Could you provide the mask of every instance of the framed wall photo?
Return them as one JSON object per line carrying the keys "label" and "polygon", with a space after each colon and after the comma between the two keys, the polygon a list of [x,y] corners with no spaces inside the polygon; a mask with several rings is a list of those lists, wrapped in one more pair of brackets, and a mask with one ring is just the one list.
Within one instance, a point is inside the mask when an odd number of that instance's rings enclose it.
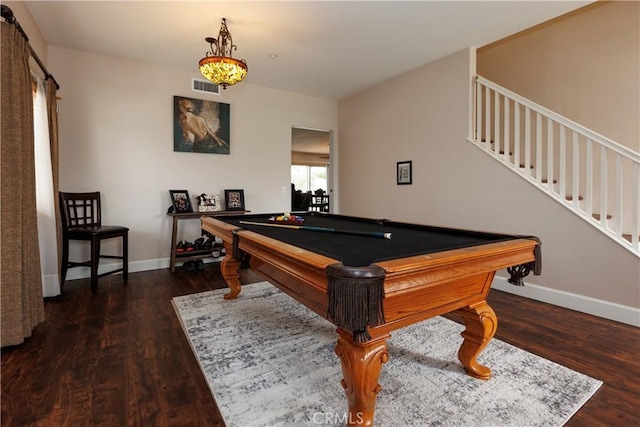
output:
{"label": "framed wall photo", "polygon": [[225,197],[225,210],[231,211],[238,210],[245,210],[244,194],[244,190],[224,190]]}
{"label": "framed wall photo", "polygon": [[174,151],[217,154],[230,154],[230,104],[177,96],[174,96],[174,116],[173,120],[174,136]]}
{"label": "framed wall photo", "polygon": [[169,190],[170,195],[175,213],[184,213],[193,212],[189,194],[187,190]]}
{"label": "framed wall photo", "polygon": [[397,163],[397,185],[412,185],[412,161],[402,161]]}

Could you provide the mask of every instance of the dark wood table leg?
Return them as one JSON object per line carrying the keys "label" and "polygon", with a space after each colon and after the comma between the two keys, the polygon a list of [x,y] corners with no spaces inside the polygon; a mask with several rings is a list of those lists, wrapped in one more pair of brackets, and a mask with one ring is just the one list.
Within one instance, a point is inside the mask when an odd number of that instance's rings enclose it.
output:
{"label": "dark wood table leg", "polygon": [[175,267],[177,255],[176,247],[177,243],[178,218],[176,215],[171,218],[173,219],[172,230],[171,249],[170,266],[170,270],[173,274],[175,271]]}
{"label": "dark wood table leg", "polygon": [[353,341],[351,333],[338,329],[338,339],[335,351],[341,360],[343,375],[341,382],[347,398],[349,410],[347,425],[368,426],[373,426],[373,422],[377,396],[382,388],[378,382],[380,372],[383,364],[389,360],[389,355],[387,351],[386,342],[390,335],[379,337],[365,343],[360,343]]}
{"label": "dark wood table leg", "polygon": [[241,285],[239,279],[240,275],[239,274],[240,262],[233,257],[233,250],[230,244],[224,243],[226,254],[220,266],[221,272],[230,290],[224,297],[225,300],[229,300],[237,298],[241,291]]}
{"label": "dark wood table leg", "polygon": [[494,335],[497,329],[497,318],[492,308],[484,301],[481,302],[455,311],[460,314],[464,321],[466,328],[461,334],[464,340],[458,352],[458,356],[466,371],[470,376],[487,381],[491,376],[491,369],[476,362],[476,358],[486,346]]}

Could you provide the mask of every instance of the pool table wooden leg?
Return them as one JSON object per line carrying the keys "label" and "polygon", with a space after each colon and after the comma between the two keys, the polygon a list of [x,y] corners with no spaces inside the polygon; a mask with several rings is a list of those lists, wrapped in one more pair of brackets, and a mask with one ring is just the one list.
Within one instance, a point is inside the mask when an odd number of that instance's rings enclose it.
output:
{"label": "pool table wooden leg", "polygon": [[346,425],[373,426],[373,422],[377,395],[382,389],[378,381],[382,365],[390,359],[387,351],[386,342],[390,335],[379,337],[365,343],[360,343],[353,341],[351,333],[338,329],[338,339],[335,351],[341,360],[343,375],[341,382],[348,400],[349,414]]}
{"label": "pool table wooden leg", "polygon": [[241,285],[239,279],[240,275],[239,274],[240,262],[235,259],[232,254],[233,252],[231,247],[227,247],[227,244],[225,243],[226,254],[220,266],[222,274],[230,290],[224,297],[225,300],[231,300],[237,298],[241,291]]}
{"label": "pool table wooden leg", "polygon": [[470,376],[487,381],[491,376],[491,369],[477,363],[476,358],[485,347],[494,335],[497,329],[497,318],[492,308],[484,301],[455,311],[463,317],[466,328],[461,334],[464,340],[458,352],[458,356],[466,371]]}

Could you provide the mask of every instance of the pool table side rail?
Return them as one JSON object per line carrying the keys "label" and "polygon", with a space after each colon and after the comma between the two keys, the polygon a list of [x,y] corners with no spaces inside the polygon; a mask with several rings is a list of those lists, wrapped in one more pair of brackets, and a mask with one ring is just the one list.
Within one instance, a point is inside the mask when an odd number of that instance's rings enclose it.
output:
{"label": "pool table side rail", "polygon": [[[204,217],[201,220],[203,229],[215,235],[224,241],[232,244],[234,233],[240,235],[239,248],[242,249],[251,241],[260,247],[266,248],[270,252],[276,252],[282,256],[297,259],[300,263],[316,269],[323,269],[327,266],[334,263],[339,262],[338,260],[297,247],[261,234],[250,231],[214,218]],[[304,258],[300,259],[301,254],[304,254]]]}
{"label": "pool table side rail", "polygon": [[369,331],[372,336],[383,335],[399,328],[439,315],[484,302],[491,288],[494,276],[499,269],[533,261],[536,242],[524,239],[513,241],[511,245],[500,245],[482,253],[477,251],[472,258],[457,256],[448,256],[417,266],[413,269],[405,268],[390,273],[386,276],[384,308],[386,323]]}
{"label": "pool table side rail", "polygon": [[[328,302],[327,295],[327,282],[325,270],[327,266],[338,262],[337,260],[313,253],[250,231],[240,229],[237,233],[241,236],[237,248],[250,254],[250,266],[253,271],[261,275],[272,284],[321,316],[326,318]],[[202,228],[223,240],[228,256],[232,256],[232,246],[234,231],[238,230],[237,226],[213,219],[202,217]]]}
{"label": "pool table side rail", "polygon": [[[426,271],[430,271],[433,277],[438,275],[449,276],[456,276],[463,272],[461,268],[470,272],[476,271],[497,271],[512,266],[535,261],[535,249],[537,244],[534,240],[524,239],[512,239],[514,240],[489,243],[470,247],[414,256],[402,259],[377,262],[375,264],[385,269],[388,278],[398,275],[418,273],[422,275]],[[395,291],[400,290],[393,287],[389,290]]]}

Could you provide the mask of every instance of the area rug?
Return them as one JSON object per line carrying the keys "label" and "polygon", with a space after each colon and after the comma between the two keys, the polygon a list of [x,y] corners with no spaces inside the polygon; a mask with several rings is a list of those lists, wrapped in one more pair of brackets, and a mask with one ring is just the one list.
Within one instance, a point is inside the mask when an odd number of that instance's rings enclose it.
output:
{"label": "area rug", "polygon": [[[221,297],[227,290],[218,290],[173,298],[173,304],[225,421],[228,427],[345,425],[347,404],[340,382],[342,374],[339,358],[333,353],[337,337],[333,325],[266,282],[244,285],[238,300],[226,301]],[[486,382],[467,376],[457,358],[463,326],[440,316],[394,332],[387,343],[390,360],[384,365],[379,379],[382,389],[378,396],[374,422],[376,426],[561,426],[596,392],[602,382],[493,338],[478,358],[479,362],[490,367],[494,375]]]}

